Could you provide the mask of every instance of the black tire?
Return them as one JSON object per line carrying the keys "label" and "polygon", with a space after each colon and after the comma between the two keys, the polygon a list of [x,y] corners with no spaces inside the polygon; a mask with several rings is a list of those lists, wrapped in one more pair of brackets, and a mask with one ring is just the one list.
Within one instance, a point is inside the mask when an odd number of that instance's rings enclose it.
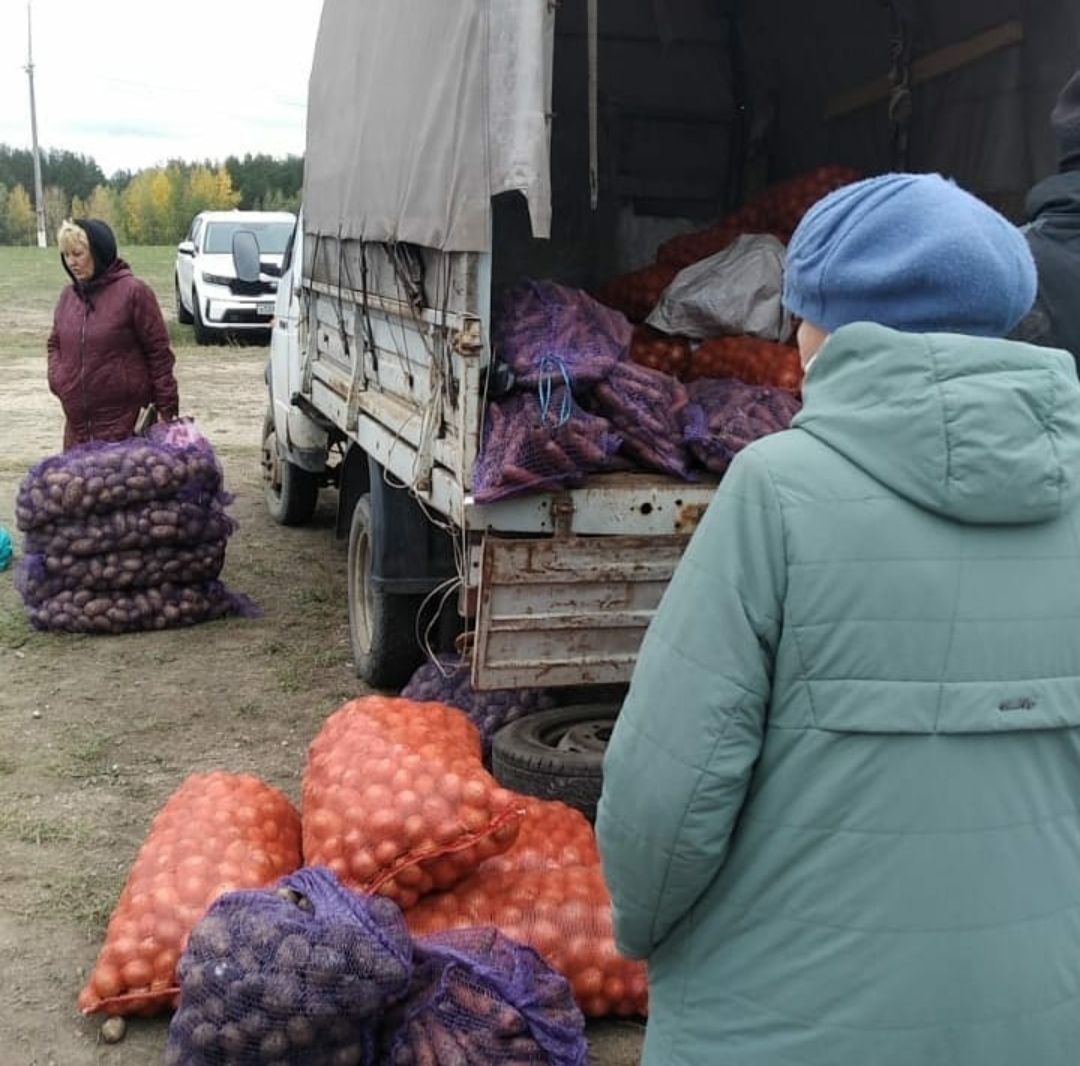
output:
{"label": "black tire", "polygon": [[617,704],[580,704],[538,712],[512,722],[495,734],[492,749],[492,773],[503,787],[542,799],[559,800],[581,811],[590,821],[594,821],[602,784],[602,759],[618,710]]}
{"label": "black tire", "polygon": [[301,468],[281,457],[278,450],[273,415],[269,410],[264,417],[261,450],[261,460],[265,502],[271,518],[278,524],[285,526],[298,526],[310,521],[317,505],[319,489],[319,476]]}
{"label": "black tire", "polygon": [[175,297],[177,321],[181,324],[187,325],[192,324],[193,320],[192,314],[186,309],[182,302],[178,276],[174,276],[174,283]]}
{"label": "black tire", "polygon": [[197,345],[206,345],[214,342],[213,333],[205,326],[200,309],[197,292],[193,287],[192,292],[192,307],[194,340]]}
{"label": "black tire", "polygon": [[357,500],[350,526],[347,568],[350,641],[356,675],[375,689],[400,690],[425,658],[416,637],[416,618],[424,596],[395,594],[375,588],[371,580],[371,547],[372,516],[370,494],[364,494]]}

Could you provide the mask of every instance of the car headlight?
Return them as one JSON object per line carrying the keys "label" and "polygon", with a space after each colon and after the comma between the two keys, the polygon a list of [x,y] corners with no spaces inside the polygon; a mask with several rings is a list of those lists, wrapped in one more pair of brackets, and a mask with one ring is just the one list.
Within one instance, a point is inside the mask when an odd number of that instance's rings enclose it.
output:
{"label": "car headlight", "polygon": [[216,275],[204,271],[201,276],[204,283],[210,285],[215,285],[229,287],[234,279],[228,277]]}

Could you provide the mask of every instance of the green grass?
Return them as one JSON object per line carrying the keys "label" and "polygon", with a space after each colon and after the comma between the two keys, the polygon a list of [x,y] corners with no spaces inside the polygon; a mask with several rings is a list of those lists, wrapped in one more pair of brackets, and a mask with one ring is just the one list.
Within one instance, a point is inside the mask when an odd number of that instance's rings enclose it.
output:
{"label": "green grass", "polygon": [[120,872],[105,874],[77,872],[53,878],[46,878],[43,882],[38,912],[58,914],[89,930],[100,930],[105,928],[119,897],[124,875]]}
{"label": "green grass", "polygon": [[17,307],[23,312],[50,311],[63,287],[69,280],[62,267],[58,253],[55,248],[41,249],[25,247],[0,246],[0,307],[6,308]]}
{"label": "green grass", "polygon": [[79,782],[85,785],[95,785],[106,781],[114,782],[118,774],[111,761],[115,748],[115,737],[107,733],[90,730],[86,727],[81,727],[85,732],[74,731],[65,736],[65,743],[52,759],[48,768],[55,776]]}
{"label": "green grass", "polygon": [[[70,281],[61,263],[56,247],[47,248],[0,246],[0,356],[44,353],[51,314],[61,291]],[[190,326],[180,326],[175,319],[173,276],[176,248],[171,246],[122,246],[119,253],[131,266],[134,273],[149,284],[158,297],[174,346],[191,345],[193,340]],[[18,308],[18,318],[12,322],[6,309]]]}
{"label": "green grass", "polygon": [[87,838],[87,831],[83,824],[66,816],[62,820],[30,816],[29,814],[6,810],[0,812],[0,839],[38,846],[50,844],[84,844]]}
{"label": "green grass", "polygon": [[19,648],[26,644],[33,632],[21,609],[17,608],[4,609],[0,607],[0,648],[15,649]]}

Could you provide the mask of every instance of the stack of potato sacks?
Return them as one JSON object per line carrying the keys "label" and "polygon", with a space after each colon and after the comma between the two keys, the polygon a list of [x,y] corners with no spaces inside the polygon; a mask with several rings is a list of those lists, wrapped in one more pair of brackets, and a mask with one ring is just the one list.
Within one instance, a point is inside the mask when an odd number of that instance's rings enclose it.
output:
{"label": "stack of potato sacks", "polygon": [[42,460],[24,477],[16,501],[17,526],[25,532],[25,549],[16,578],[31,624],[40,630],[115,634],[193,624],[233,613],[250,613],[251,605],[242,597],[230,594],[217,579],[224,563],[226,542],[235,525],[225,511],[229,498],[222,489],[222,473],[210,443],[185,421],[152,427],[147,436],[113,443],[91,443]]}

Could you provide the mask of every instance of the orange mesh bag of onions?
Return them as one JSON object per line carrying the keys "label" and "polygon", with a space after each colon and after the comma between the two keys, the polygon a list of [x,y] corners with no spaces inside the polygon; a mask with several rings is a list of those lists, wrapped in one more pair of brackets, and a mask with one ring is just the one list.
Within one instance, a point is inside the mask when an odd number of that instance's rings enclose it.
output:
{"label": "orange mesh bag of onions", "polygon": [[345,704],[327,720],[310,746],[302,784],[303,852],[306,864],[327,866],[348,888],[387,895],[406,910],[428,892],[453,886],[483,862],[508,849],[516,838],[523,810],[520,797],[500,787],[482,766],[480,734],[463,712],[440,703],[370,695]]}
{"label": "orange mesh bag of onions", "polygon": [[450,890],[428,896],[405,915],[411,933],[420,937],[453,929],[492,926],[511,939],[529,946],[568,980],[576,1000],[587,1017],[647,1014],[647,978],[644,964],[621,957],[614,944],[610,898],[602,877],[593,829],[581,813],[561,803],[528,799],[518,839],[508,851],[485,862],[476,873]]}
{"label": "orange mesh bag of onions", "polygon": [[168,799],[154,819],[133,864],[107,928],[104,943],[76,1005],[83,1013],[150,1014],[175,1005],[179,990],[174,970],[192,929],[219,895],[237,889],[265,887],[300,867],[300,819],[287,797],[254,776],[217,771],[190,775]]}

